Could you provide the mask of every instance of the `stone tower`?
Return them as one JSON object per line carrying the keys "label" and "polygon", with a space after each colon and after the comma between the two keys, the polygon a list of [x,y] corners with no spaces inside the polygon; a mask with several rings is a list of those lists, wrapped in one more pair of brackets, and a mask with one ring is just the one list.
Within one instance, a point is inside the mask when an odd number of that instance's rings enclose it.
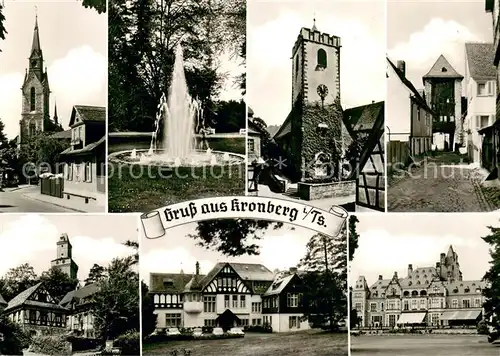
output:
{"label": "stone tower", "polygon": [[369,325],[370,320],[367,320],[368,316],[368,309],[367,300],[369,296],[369,288],[367,284],[366,278],[364,276],[360,276],[356,282],[353,289],[352,298],[351,309],[357,309],[358,316],[361,320],[359,326],[365,326]]}
{"label": "stone tower", "polygon": [[34,30],[31,50],[29,58],[29,66],[26,72],[23,84],[21,88],[22,92],[22,108],[20,124],[19,144],[24,144],[28,142],[29,138],[38,131],[44,131],[45,120],[49,120],[49,98],[50,92],[47,71],[44,67],[43,53],[40,44],[38,22],[36,17]]}
{"label": "stone tower", "polygon": [[78,265],[74,261],[72,257],[72,246],[66,233],[63,233],[60,237],[57,243],[57,254],[56,259],[51,261],[51,266],[54,267],[60,268],[60,270],[67,274],[70,278],[75,279],[77,278],[78,269]]}
{"label": "stone tower", "polygon": [[438,272],[440,275],[441,279],[450,282],[462,281],[462,274],[458,260],[458,256],[451,245],[448,250],[447,254],[441,253],[440,257],[439,268]]}
{"label": "stone tower", "polygon": [[342,110],[340,106],[340,55],[341,41],[339,37],[330,35],[319,31],[314,23],[313,29],[305,28],[301,29],[292,50],[292,110],[282,126],[274,138],[286,155],[291,169],[290,175],[293,181],[302,181],[327,180],[332,174],[326,167],[328,162],[338,162],[342,149]]}
{"label": "stone tower", "polygon": [[423,78],[425,97],[428,105],[432,108],[435,113],[433,120],[432,130],[434,139],[433,143],[437,145],[439,149],[443,149],[446,141],[449,150],[454,150],[454,144],[459,142],[462,129],[462,124],[461,120],[462,114],[462,102],[461,97],[463,76],[456,71],[442,54],[437,60],[429,71]]}

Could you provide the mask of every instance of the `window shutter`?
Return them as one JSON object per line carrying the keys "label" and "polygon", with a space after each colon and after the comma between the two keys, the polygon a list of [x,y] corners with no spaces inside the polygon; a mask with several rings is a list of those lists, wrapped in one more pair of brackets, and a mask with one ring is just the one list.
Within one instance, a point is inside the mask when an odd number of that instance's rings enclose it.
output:
{"label": "window shutter", "polygon": [[491,95],[493,94],[493,87],[492,89],[493,85],[492,87],[493,82],[492,81],[488,81],[488,94]]}
{"label": "window shutter", "polygon": [[480,116],[475,116],[476,123],[475,126],[476,129],[480,127]]}

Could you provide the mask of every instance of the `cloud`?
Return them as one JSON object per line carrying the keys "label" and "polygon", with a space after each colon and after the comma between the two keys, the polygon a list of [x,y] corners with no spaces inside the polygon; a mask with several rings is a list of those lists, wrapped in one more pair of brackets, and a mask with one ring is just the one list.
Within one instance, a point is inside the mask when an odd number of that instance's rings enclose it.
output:
{"label": "cloud", "polygon": [[277,269],[283,270],[297,266],[301,258],[303,258],[306,252],[306,245],[310,238],[315,233],[311,233],[304,237],[304,236],[291,233],[286,233],[278,235],[274,235],[271,233],[267,233],[265,237],[260,241],[261,247],[261,252],[260,256],[263,265],[272,270]]}
{"label": "cloud", "polygon": [[390,278],[395,271],[404,271],[409,263],[413,264],[413,267],[421,267],[434,266],[441,253],[446,253],[450,245],[457,249],[472,249],[476,248],[484,243],[478,238],[465,238],[453,235],[445,235],[437,236],[433,235],[403,234],[394,234],[382,229],[373,229],[362,232],[359,242],[359,246],[355,253],[353,264],[353,273],[351,277],[355,280],[361,275],[365,275],[368,279],[370,283],[376,274],[382,274],[386,278]]}
{"label": "cloud", "polygon": [[6,74],[0,75],[0,118],[5,125],[5,132],[8,138],[13,138],[19,133],[19,121],[21,117],[21,107],[22,103],[21,98],[21,90],[20,90],[24,76],[22,73],[8,73]]}
{"label": "cloud", "polygon": [[[304,14],[296,12],[289,12],[283,11],[279,17],[262,25],[249,28],[248,33],[248,69],[247,88],[248,103],[254,110],[257,116],[262,117],[268,124],[281,124],[286,117],[291,107],[291,62],[292,48],[300,29],[304,24]],[[341,99],[344,107],[351,107],[385,99],[385,53],[386,49],[384,35],[373,30],[360,20],[352,18],[344,18],[327,13],[317,14],[317,23],[323,24],[321,31],[341,37],[342,44],[340,64],[341,72]],[[383,15],[381,6],[380,16]]]}

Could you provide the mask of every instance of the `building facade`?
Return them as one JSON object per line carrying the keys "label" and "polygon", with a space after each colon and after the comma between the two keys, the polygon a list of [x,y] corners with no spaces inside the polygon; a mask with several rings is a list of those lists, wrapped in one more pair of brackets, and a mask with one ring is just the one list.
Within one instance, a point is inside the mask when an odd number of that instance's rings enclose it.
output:
{"label": "building facade", "polygon": [[483,305],[485,298],[481,293],[486,284],[480,280],[464,281],[458,260],[458,256],[451,245],[447,253],[441,253],[439,261],[435,266],[413,268],[412,264],[408,265],[407,276],[400,278],[396,271],[391,279],[385,279],[381,275],[376,282],[369,286],[364,276],[360,276],[355,283],[353,290],[352,304],[361,320],[359,327],[390,328],[410,325],[414,326],[443,327],[458,325],[476,325],[483,315]]}
{"label": "building facade", "polygon": [[64,198],[69,199],[83,200],[86,203],[95,204],[104,206],[106,200],[105,183],[106,179],[105,172],[105,153],[106,139],[105,135],[106,119],[106,108],[102,107],[86,106],[78,105],[73,108],[70,120],[71,136],[71,146],[60,154],[64,161]]}
{"label": "building facade", "polygon": [[425,97],[427,104],[435,114],[432,126],[433,132],[433,142],[438,150],[455,150],[455,144],[459,144],[462,136],[462,124],[461,120],[462,116],[462,82],[464,77],[457,72],[445,57],[442,54],[423,78]]}
{"label": "building facade", "polygon": [[340,105],[340,55],[341,41],[339,37],[320,32],[314,25],[312,29],[302,28],[292,50],[292,108],[287,118],[273,137],[290,163],[291,169],[289,173],[291,181],[303,181],[320,180],[329,176],[328,170],[320,168],[327,162],[338,166],[343,153],[342,137],[345,133],[342,122],[342,109]]}
{"label": "building facade", "polygon": [[403,61],[397,61],[395,65],[388,57],[387,59],[388,63],[387,80],[388,93],[387,106],[388,124],[390,131],[389,141],[395,141],[408,142],[411,155],[419,155],[428,152],[432,147],[432,135],[433,113],[429,106],[425,100],[425,94],[418,91],[415,87],[406,77],[406,63]]}
{"label": "building facade", "polygon": [[494,49],[492,43],[465,43],[466,54],[465,79],[467,106],[467,112],[465,117],[464,126],[467,135],[466,144],[468,154],[472,162],[482,166],[483,161],[482,157],[483,153],[483,136],[478,132],[482,129],[492,125],[496,120],[495,104],[496,96],[496,69],[493,63]]}
{"label": "building facade", "polygon": [[201,275],[198,262],[195,274],[189,275],[182,273],[172,274],[150,273],[150,293],[152,297],[157,315],[157,330],[163,330],[174,327],[200,327],[205,326],[220,327],[226,330],[235,326],[249,326],[270,325],[274,332],[280,332],[309,329],[309,324],[301,320],[302,315],[300,301],[303,286],[300,278],[295,268],[283,273],[273,273],[264,266],[259,264],[227,263],[218,263],[205,275]]}

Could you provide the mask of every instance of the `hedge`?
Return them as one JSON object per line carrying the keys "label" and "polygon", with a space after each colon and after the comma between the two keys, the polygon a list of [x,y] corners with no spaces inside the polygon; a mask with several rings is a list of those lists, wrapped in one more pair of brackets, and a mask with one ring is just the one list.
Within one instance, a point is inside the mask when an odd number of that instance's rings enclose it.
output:
{"label": "hedge", "polygon": [[140,333],[135,331],[131,331],[121,335],[113,341],[113,346],[121,348],[121,354],[124,355],[131,356],[140,355]]}
{"label": "hedge", "polygon": [[71,355],[70,344],[63,335],[41,335],[37,336],[33,336],[30,347],[30,351],[36,353],[40,353],[48,355]]}

